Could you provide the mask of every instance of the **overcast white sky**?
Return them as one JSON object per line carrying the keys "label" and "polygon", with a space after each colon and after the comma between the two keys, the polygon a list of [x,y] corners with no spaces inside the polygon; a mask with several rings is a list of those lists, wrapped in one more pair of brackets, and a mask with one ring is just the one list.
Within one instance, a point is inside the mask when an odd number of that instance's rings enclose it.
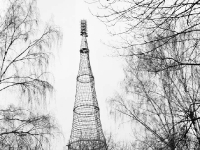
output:
{"label": "overcast white sky", "polygon": [[[97,98],[99,104],[100,110],[101,121],[104,131],[109,132],[112,130],[116,134],[118,133],[119,125],[115,125],[114,121],[111,121],[111,117],[109,116],[108,105],[106,102],[110,97],[114,96],[114,93],[119,90],[120,81],[122,81],[123,77],[122,65],[120,59],[115,57],[111,57],[112,51],[110,48],[103,44],[103,42],[107,42],[109,39],[105,25],[90,13],[88,7],[93,7],[83,2],[83,0],[38,0],[38,8],[39,6],[41,20],[48,21],[51,17],[54,23],[60,27],[63,34],[63,41],[61,46],[56,56],[54,61],[55,63],[53,71],[54,76],[55,80],[55,87],[56,91],[55,98],[55,102],[53,106],[54,112],[56,117],[65,137],[65,141],[62,142],[66,145],[69,139],[72,126],[73,108],[75,99],[76,85],[76,77],[78,72],[79,62],[79,51],[81,42],[80,29],[80,19],[86,19],[88,23],[88,41],[90,52],[90,58],[92,69],[95,79],[95,83]],[[124,135],[129,133],[123,132]]]}

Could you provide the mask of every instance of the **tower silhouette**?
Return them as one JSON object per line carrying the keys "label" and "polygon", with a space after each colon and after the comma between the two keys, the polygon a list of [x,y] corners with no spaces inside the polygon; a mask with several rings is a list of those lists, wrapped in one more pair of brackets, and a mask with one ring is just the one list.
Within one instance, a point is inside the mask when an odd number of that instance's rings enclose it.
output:
{"label": "tower silhouette", "polygon": [[87,40],[87,24],[86,20],[81,20],[81,34],[82,38],[80,50],[80,61],[78,74],[77,78],[76,93],[74,106],[73,113],[73,121],[70,139],[69,141],[68,148],[70,150],[107,150],[107,147],[105,138],[102,129],[100,118],[99,108],[96,96],[94,77],[91,69],[89,57],[89,52]]}

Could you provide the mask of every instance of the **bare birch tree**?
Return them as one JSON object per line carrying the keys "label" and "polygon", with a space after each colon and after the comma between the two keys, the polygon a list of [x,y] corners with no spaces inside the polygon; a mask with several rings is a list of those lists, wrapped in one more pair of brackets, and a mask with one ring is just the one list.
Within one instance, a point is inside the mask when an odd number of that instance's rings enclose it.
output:
{"label": "bare birch tree", "polygon": [[[161,0],[142,0],[144,1],[136,0],[111,0],[107,1],[101,0],[88,0],[88,2],[92,2],[96,4],[100,7],[99,11],[91,11],[97,17],[105,24],[112,35],[122,38],[118,46],[114,45],[113,46],[120,49],[125,50],[122,55],[127,55],[127,54],[126,51],[132,51],[128,55],[135,56],[145,56],[149,57],[149,53],[158,49],[166,48],[166,45],[173,44],[174,39],[177,39],[176,44],[190,43],[190,47],[187,48],[190,53],[194,51],[198,54],[197,50],[199,45],[199,31],[200,25],[199,14],[200,10],[199,5],[199,0],[173,0],[169,1]],[[199,61],[193,62],[192,58],[185,60],[178,59],[168,55],[165,59],[172,62],[177,65],[200,65]],[[149,50],[147,47],[154,43],[159,43]]]}
{"label": "bare birch tree", "polygon": [[19,94],[25,94],[28,98],[29,101],[36,100],[40,100],[42,99],[36,99],[40,96],[44,96],[47,89],[51,90],[52,86],[49,82],[45,81],[47,74],[46,70],[49,62],[49,57],[51,53],[50,49],[53,43],[55,43],[61,36],[60,31],[53,27],[54,26],[47,25],[45,29],[42,31],[39,30],[39,21],[37,9],[35,0],[30,1],[20,0],[12,0],[7,2],[8,7],[1,17],[0,26],[0,62],[0,91],[6,90],[9,88],[13,87],[20,90]]}
{"label": "bare birch tree", "polygon": [[38,115],[22,108],[11,106],[9,108],[0,110],[0,131],[1,129],[0,136],[0,148],[3,150],[17,149],[26,150],[36,150],[34,149],[40,150],[47,149],[51,149],[51,143],[50,145],[51,140],[51,136],[57,136],[58,134],[58,128],[57,128],[53,118],[49,115]]}
{"label": "bare birch tree", "polygon": [[[39,19],[39,13],[36,6],[36,0],[10,0],[8,1],[1,1],[1,2],[5,9],[1,10],[0,19],[0,92],[6,92],[6,94],[12,94],[12,92],[16,93],[16,97],[13,96],[14,101],[25,101],[26,103],[31,105],[36,104],[37,106],[42,105],[45,100],[47,93],[47,91],[52,92],[53,86],[48,80],[48,66],[50,59],[50,55],[52,55],[51,49],[55,44],[61,40],[62,36],[61,32],[54,26],[48,24],[43,28]],[[22,107],[14,106],[0,109],[0,149],[4,150],[7,149],[22,149],[26,148],[27,150],[31,149],[44,150],[51,149],[51,138],[55,135],[55,131],[58,131],[55,123],[53,117],[45,113],[35,112],[27,107],[27,105]],[[3,100],[1,97],[1,107],[3,107]]]}
{"label": "bare birch tree", "polygon": [[127,63],[127,67],[124,69],[126,77],[123,83],[125,91],[123,95],[118,95],[111,100],[111,105],[114,110],[115,114],[128,117],[140,124],[143,128],[143,138],[138,140],[140,144],[137,149],[160,149],[165,150],[186,149],[200,149],[200,143],[199,104],[199,80],[200,82],[199,73],[200,58],[199,55],[199,31],[200,27],[199,12],[200,12],[198,0],[180,1],[148,0],[139,1],[135,0],[122,0],[106,1],[97,0],[103,10],[96,16],[107,25],[108,29],[115,29],[120,26],[120,32],[116,32],[111,34],[122,37],[121,44],[113,47],[123,49],[122,55]]}

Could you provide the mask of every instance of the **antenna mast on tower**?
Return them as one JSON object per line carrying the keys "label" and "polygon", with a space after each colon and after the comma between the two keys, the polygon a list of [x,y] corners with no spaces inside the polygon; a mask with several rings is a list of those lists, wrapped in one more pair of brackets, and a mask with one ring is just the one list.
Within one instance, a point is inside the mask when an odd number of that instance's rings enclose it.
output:
{"label": "antenna mast on tower", "polygon": [[87,30],[87,24],[86,20],[81,20],[81,36],[83,36],[88,37]]}

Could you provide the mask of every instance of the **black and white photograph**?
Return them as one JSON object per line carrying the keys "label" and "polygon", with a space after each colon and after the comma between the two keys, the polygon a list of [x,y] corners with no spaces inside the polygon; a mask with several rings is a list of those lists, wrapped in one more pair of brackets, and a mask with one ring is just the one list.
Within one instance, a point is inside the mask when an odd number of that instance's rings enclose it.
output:
{"label": "black and white photograph", "polygon": [[200,150],[200,0],[0,0],[0,150]]}

